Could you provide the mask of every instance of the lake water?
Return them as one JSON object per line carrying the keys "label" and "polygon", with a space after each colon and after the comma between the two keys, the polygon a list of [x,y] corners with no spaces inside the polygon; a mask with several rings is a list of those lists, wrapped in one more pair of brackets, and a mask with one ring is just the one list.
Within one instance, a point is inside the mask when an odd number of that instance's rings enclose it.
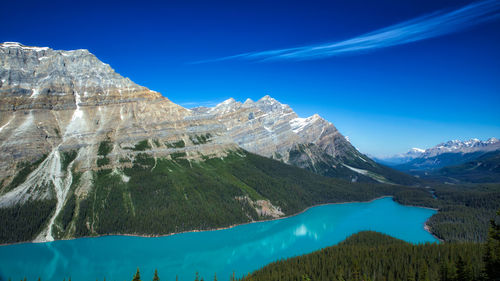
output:
{"label": "lake water", "polygon": [[151,280],[155,267],[158,271],[161,281],[175,280],[177,274],[180,281],[193,280],[197,271],[208,281],[217,273],[218,280],[228,280],[233,271],[238,277],[279,259],[308,253],[340,242],[352,234],[364,230],[378,231],[413,243],[438,242],[433,236],[424,230],[424,222],[437,211],[429,209],[405,206],[395,203],[391,198],[388,197],[365,203],[353,203],[326,205],[314,207],[299,215],[279,220],[242,225],[226,230],[185,233],[165,237],[149,238],[122,236],[110,236],[95,238],[86,238],[46,243],[30,243],[0,246],[0,281],[11,279],[15,281],[27,277],[29,281],[38,279],[56,281],[62,281],[71,277],[71,281],[86,281],[99,280],[116,281],[131,280],[138,266],[140,268],[142,280]]}

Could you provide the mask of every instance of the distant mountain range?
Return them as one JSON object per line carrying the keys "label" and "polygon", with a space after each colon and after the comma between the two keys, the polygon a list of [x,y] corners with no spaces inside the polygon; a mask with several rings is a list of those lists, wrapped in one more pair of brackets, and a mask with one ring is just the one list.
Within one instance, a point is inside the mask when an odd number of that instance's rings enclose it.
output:
{"label": "distant mountain range", "polygon": [[496,138],[491,138],[484,141],[477,139],[472,139],[464,141],[454,140],[439,144],[433,147],[424,150],[415,148],[406,153],[382,159],[373,158],[378,162],[402,171],[425,178],[448,182],[495,182],[500,180],[500,175],[498,170],[500,147],[500,141]]}

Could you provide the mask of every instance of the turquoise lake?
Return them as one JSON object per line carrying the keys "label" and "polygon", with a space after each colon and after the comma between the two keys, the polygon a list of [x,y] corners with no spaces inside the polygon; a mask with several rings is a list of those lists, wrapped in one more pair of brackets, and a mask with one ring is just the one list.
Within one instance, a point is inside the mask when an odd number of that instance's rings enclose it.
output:
{"label": "turquoise lake", "polygon": [[404,206],[387,197],[364,203],[352,203],[325,205],[314,207],[296,216],[278,220],[241,225],[230,229],[211,231],[183,233],[164,237],[150,238],[123,236],[109,236],[94,238],[85,238],[45,243],[29,243],[0,246],[0,280],[20,280],[25,277],[30,281],[38,279],[56,281],[62,281],[71,277],[71,281],[88,281],[99,280],[116,281],[131,280],[138,266],[140,268],[142,280],[151,280],[156,267],[162,281],[174,280],[177,274],[180,281],[193,280],[197,271],[208,281],[217,273],[218,280],[228,280],[233,271],[239,277],[276,260],[312,252],[319,249],[339,243],[350,235],[363,230],[371,230],[381,232],[412,243],[439,242],[423,228],[425,221],[437,211],[429,209]]}

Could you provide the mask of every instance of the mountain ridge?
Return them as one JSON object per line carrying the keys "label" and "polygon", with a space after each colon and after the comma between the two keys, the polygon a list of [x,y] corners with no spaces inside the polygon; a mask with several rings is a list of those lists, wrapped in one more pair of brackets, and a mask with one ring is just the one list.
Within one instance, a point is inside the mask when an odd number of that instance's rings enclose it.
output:
{"label": "mountain ridge", "polygon": [[428,149],[412,149],[406,153],[386,158],[374,158],[377,162],[385,164],[402,171],[418,171],[433,170],[449,166],[458,165],[477,158],[486,153],[500,150],[500,142],[496,137],[492,137],[483,141],[476,138],[462,141],[458,140],[453,140],[441,143]]}

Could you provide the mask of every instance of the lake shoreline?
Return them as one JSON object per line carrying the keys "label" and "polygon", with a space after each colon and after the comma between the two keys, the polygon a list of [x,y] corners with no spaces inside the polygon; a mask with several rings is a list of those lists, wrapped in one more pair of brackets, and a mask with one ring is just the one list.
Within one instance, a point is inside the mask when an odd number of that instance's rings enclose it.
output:
{"label": "lake shoreline", "polygon": [[[129,233],[123,234],[118,233],[110,234],[104,234],[93,236],[87,236],[68,238],[59,239],[52,241],[30,241],[10,243],[0,244],[0,246],[4,246],[22,244],[29,244],[48,243],[58,241],[65,241],[88,238],[94,238],[112,236],[126,236],[131,237],[154,238],[166,237],[181,234],[201,232],[205,232],[223,230],[231,229],[238,226],[246,225],[256,223],[260,223],[273,221],[290,218],[296,216],[300,215],[308,211],[309,209],[322,206],[343,204],[360,203],[370,203],[377,200],[385,198],[392,198],[395,203],[401,204],[394,200],[394,196],[390,195],[384,195],[365,201],[350,201],[346,202],[326,203],[318,204],[307,207],[303,210],[297,213],[286,216],[275,218],[248,222],[230,225],[230,226],[201,230],[190,230],[165,234],[133,234]],[[430,227],[428,226],[426,221],[424,224],[424,230],[425,230],[441,242],[445,242],[436,236],[430,231]],[[412,205],[408,205],[400,204],[406,206],[422,208],[438,211],[438,209],[428,207],[424,207]]]}

